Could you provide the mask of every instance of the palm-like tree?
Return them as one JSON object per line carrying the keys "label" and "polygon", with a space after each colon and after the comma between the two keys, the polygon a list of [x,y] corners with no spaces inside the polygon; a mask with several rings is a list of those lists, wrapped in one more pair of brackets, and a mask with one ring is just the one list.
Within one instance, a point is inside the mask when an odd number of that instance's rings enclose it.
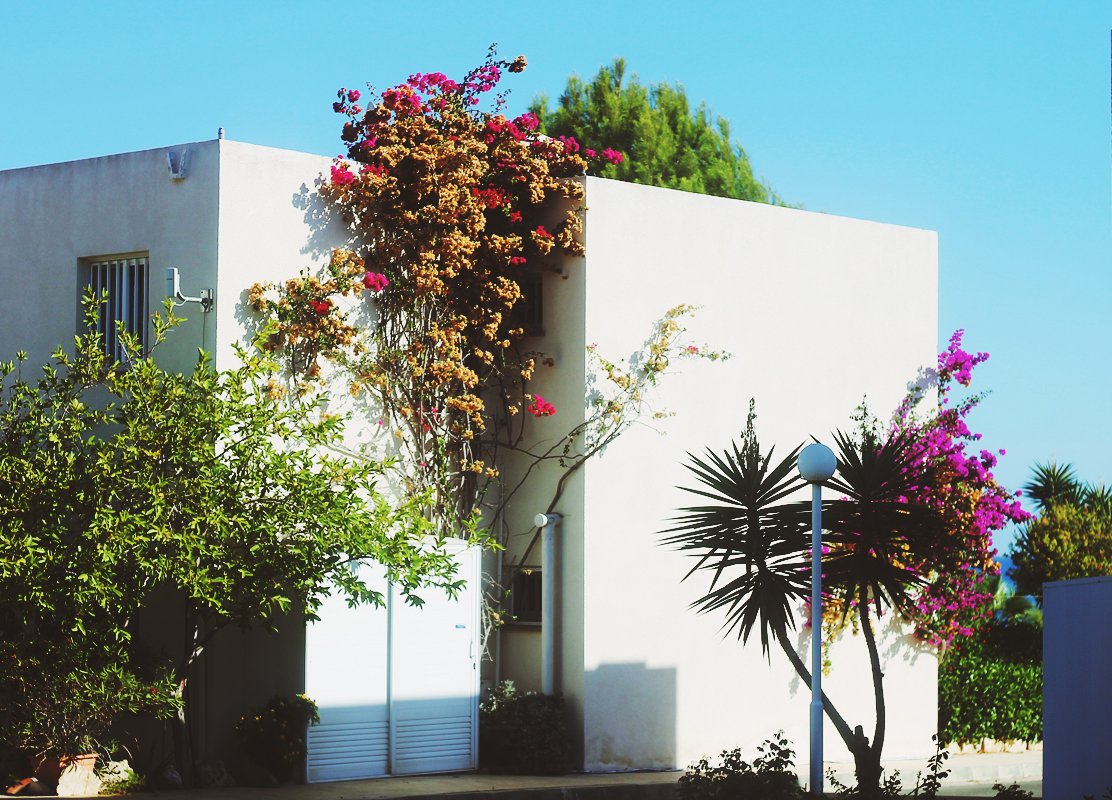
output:
{"label": "palm-like tree", "polygon": [[808,595],[805,552],[808,544],[805,519],[791,506],[778,504],[803,484],[793,469],[800,448],[795,449],[782,461],[770,470],[771,451],[762,458],[755,440],[720,456],[708,450],[706,462],[694,457],[689,467],[710,490],[686,489],[711,500],[713,504],[689,508],[665,541],[700,558],[685,579],[701,569],[713,569],[710,592],[697,602],[701,611],[726,610],[728,632],[736,628],[744,643],[759,621],[762,650],[767,652],[770,638],[780,642],[794,625],[792,602]]}
{"label": "palm-like tree", "polygon": [[1033,474],[1032,480],[1022,487],[1025,494],[1039,505],[1040,510],[1045,511],[1057,503],[1067,503],[1071,505],[1080,505],[1085,490],[1077,479],[1071,464],[1059,465],[1052,460],[1046,464],[1036,463],[1032,470]]}
{"label": "palm-like tree", "polygon": [[[798,447],[772,468],[772,451],[762,457],[752,426],[753,411],[741,443],[721,455],[708,451],[705,460],[692,456],[688,467],[706,488],[685,489],[710,500],[710,504],[685,508],[664,541],[699,558],[685,579],[702,569],[712,571],[710,591],[693,604],[701,612],[726,610],[726,633],[736,630],[744,644],[759,622],[763,652],[767,653],[770,638],[778,643],[808,688],[812,677],[788,637],[795,624],[792,605],[810,595],[809,503],[784,501],[804,484],[795,471]],[[846,497],[824,503],[825,542],[832,549],[824,564],[825,588],[847,597],[858,613],[870,655],[878,721],[871,746],[859,726],[853,731],[824,693],[824,709],[855,759],[859,789],[868,795],[878,792],[885,722],[882,672],[870,617],[869,604],[890,606],[903,614],[911,611],[910,589],[923,578],[907,565],[914,564],[922,543],[940,534],[941,517],[930,508],[907,504],[920,478],[909,466],[912,441],[906,434],[894,434],[883,441],[867,431],[858,441],[842,433],[836,434],[839,456],[839,472],[827,485]]]}
{"label": "palm-like tree", "polygon": [[886,723],[882,668],[870,617],[872,606],[878,615],[886,605],[907,619],[914,612],[912,589],[925,583],[925,576],[914,569],[944,533],[944,519],[933,508],[908,502],[922,487],[924,472],[912,467],[913,436],[906,432],[894,432],[883,441],[871,431],[863,431],[859,442],[841,432],[834,434],[838,452],[838,471],[827,486],[845,497],[823,504],[824,541],[832,548],[823,570],[829,588],[848,600],[843,607],[847,614],[851,607],[856,611],[869,654],[874,688],[876,724],[871,746],[858,730],[855,744],[849,748],[855,757],[860,788],[871,791],[879,786],[881,757]]}
{"label": "palm-like tree", "polygon": [[1034,598],[1027,595],[1017,595],[1015,587],[999,575],[986,575],[978,586],[984,593],[991,596],[989,606],[995,617],[1007,623],[1021,623],[1030,625],[1042,629],[1042,612]]}

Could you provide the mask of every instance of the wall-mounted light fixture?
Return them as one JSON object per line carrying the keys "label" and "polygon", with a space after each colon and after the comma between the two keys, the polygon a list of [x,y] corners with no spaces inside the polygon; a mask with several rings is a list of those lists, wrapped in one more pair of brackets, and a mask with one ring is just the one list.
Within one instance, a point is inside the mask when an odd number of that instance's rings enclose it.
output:
{"label": "wall-mounted light fixture", "polygon": [[177,268],[167,268],[165,272],[166,286],[166,296],[172,298],[177,306],[192,302],[201,304],[203,313],[208,313],[212,309],[214,302],[214,293],[212,289],[201,289],[198,297],[188,297],[182,294],[180,287],[179,273]]}
{"label": "wall-mounted light fixture", "polygon": [[187,173],[188,159],[190,151],[186,149],[179,154],[173,151],[167,151],[167,160],[169,172],[174,180],[181,180],[187,177]]}

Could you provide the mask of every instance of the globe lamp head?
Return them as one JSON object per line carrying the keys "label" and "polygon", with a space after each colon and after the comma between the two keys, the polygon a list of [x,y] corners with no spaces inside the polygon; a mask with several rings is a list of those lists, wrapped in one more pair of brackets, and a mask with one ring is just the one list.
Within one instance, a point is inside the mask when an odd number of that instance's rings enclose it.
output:
{"label": "globe lamp head", "polygon": [[799,455],[797,465],[800,476],[807,482],[812,484],[821,483],[831,478],[837,467],[836,457],[829,447],[817,442],[806,447]]}

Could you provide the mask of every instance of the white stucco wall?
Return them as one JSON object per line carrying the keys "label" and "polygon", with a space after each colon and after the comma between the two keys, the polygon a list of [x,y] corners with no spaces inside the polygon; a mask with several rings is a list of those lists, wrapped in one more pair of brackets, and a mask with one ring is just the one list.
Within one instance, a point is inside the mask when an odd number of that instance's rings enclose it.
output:
{"label": "white stucco wall", "polygon": [[[849,417],[864,395],[881,418],[891,412],[920,367],[934,364],[936,343],[937,247],[933,232],[591,178],[588,182],[583,329],[549,329],[566,352],[596,341],[602,354],[614,361],[637,350],[664,311],[682,302],[703,306],[687,326],[692,339],[733,353],[726,363],[686,362],[663,381],[653,405],[677,413],[660,424],[633,429],[582,472],[582,507],[573,492],[557,510],[568,514],[563,575],[582,567],[582,632],[564,618],[561,686],[582,724],[584,767],[590,771],[683,765],[733,746],[752,747],[782,727],[803,754],[806,750],[809,695],[782,654],[774,650],[766,663],[757,641],[745,646],[720,634],[721,617],[695,615],[688,606],[708,589],[705,577],[679,581],[691,566],[682,556],[658,544],[670,517],[693,499],[675,487],[694,483],[683,465],[687,452],[725,448],[744,428],[749,397],[756,397],[760,440],[783,454],[812,435],[830,443],[832,429],[851,426]],[[937,709],[935,655],[888,629],[883,637],[888,717],[885,757],[921,757],[930,753]],[[827,693],[851,725],[860,724],[872,735],[873,703],[863,640],[850,637],[835,647]],[[850,759],[834,730],[827,727],[827,759]],[[578,292],[550,298],[558,313]]]}
{"label": "white stucco wall", "polygon": [[327,175],[332,160],[326,157],[225,140],[221,142],[221,163],[219,197],[219,284],[217,364],[223,369],[236,363],[231,344],[250,342],[257,317],[246,307],[248,287],[257,282],[283,282],[307,269],[314,274],[328,264],[332,250],[349,241],[343,226],[329,213],[317,193],[322,175]]}
{"label": "white stucco wall", "polygon": [[1112,662],[1112,576],[1044,583],[1043,674],[1043,796],[1048,800],[1074,800],[1085,795],[1101,796],[1112,783],[1112,729],[1109,724],[1112,713],[1112,684],[1109,680],[1109,666]]}
{"label": "white stucco wall", "polygon": [[[164,268],[174,266],[181,270],[181,287],[187,295],[215,285],[217,264],[217,188],[219,167],[219,142],[211,141],[0,172],[0,329],[4,348],[0,359],[7,360],[16,349],[26,349],[35,375],[59,344],[71,349],[79,318],[81,260],[93,257],[150,252],[150,310],[160,309],[164,291]],[[199,306],[191,305],[177,312],[188,319],[156,357],[167,369],[189,370],[206,335],[211,344],[215,321],[201,314]],[[167,169],[167,152],[190,150],[187,179],[175,181]]]}

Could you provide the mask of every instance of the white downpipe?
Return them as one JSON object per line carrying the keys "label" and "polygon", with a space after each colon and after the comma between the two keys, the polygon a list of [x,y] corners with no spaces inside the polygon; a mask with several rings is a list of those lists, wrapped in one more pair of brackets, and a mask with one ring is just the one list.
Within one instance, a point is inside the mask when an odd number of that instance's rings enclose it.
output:
{"label": "white downpipe", "polygon": [[542,530],[542,607],[541,611],[542,655],[542,690],[544,694],[554,694],[554,640],[555,576],[555,527],[561,523],[561,514],[536,514],[535,522]]}

